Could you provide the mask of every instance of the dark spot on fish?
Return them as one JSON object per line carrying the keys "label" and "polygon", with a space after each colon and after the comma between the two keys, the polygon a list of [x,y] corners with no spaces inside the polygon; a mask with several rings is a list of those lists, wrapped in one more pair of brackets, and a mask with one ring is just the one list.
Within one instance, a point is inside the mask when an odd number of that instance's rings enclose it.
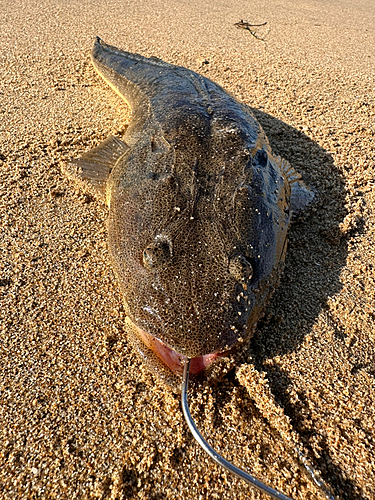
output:
{"label": "dark spot on fish", "polygon": [[268,157],[267,153],[263,149],[259,149],[256,154],[254,159],[254,163],[257,164],[262,167],[266,167],[268,159]]}
{"label": "dark spot on fish", "polygon": [[143,264],[146,269],[158,268],[168,263],[172,256],[172,248],[171,243],[163,239],[159,239],[146,248],[143,252]]}
{"label": "dark spot on fish", "polygon": [[253,274],[253,268],[249,261],[242,255],[236,255],[230,259],[229,266],[229,271],[233,276],[239,283],[246,283],[252,278]]}

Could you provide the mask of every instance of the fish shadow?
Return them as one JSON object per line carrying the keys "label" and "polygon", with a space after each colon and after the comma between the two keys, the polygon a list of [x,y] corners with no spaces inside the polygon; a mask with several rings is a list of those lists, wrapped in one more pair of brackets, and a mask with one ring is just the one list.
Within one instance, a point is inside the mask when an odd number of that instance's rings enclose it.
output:
{"label": "fish shadow", "polygon": [[[340,274],[345,265],[348,253],[348,240],[353,234],[343,234],[340,229],[340,225],[347,213],[345,206],[345,182],[329,153],[301,131],[259,110],[251,109],[255,116],[265,131],[274,153],[288,160],[294,169],[301,174],[304,181],[316,193],[315,201],[299,218],[292,223],[289,233],[285,269],[279,285],[266,309],[264,317],[258,322],[256,335],[251,339],[249,351],[253,362],[258,370],[266,372],[270,387],[276,399],[290,419],[293,427],[299,434],[307,449],[315,430],[304,428],[299,416],[309,411],[308,402],[303,402],[303,395],[299,395],[299,404],[291,403],[288,388],[293,384],[288,374],[277,366],[265,361],[296,351],[309,333],[321,312],[327,309],[327,300],[341,290]],[[348,479],[340,468],[334,464],[327,444],[321,436],[321,456],[315,462],[327,482],[342,498],[354,500],[363,500],[364,497],[356,484]],[[336,339],[340,339],[340,332],[334,327]],[[361,231],[360,225],[355,231]]]}
{"label": "fish shadow", "polygon": [[279,285],[266,309],[266,314],[258,324],[257,334],[252,341],[252,349],[259,360],[284,355],[296,350],[313,326],[322,310],[326,309],[328,298],[338,293],[342,287],[340,276],[348,255],[348,234],[341,233],[340,226],[347,212],[345,206],[345,181],[336,167],[331,154],[302,132],[267,114],[253,109],[253,113],[264,129],[274,153],[289,161],[292,166],[302,177],[307,186],[315,192],[315,200],[291,225],[288,235],[288,246],[284,272]]}

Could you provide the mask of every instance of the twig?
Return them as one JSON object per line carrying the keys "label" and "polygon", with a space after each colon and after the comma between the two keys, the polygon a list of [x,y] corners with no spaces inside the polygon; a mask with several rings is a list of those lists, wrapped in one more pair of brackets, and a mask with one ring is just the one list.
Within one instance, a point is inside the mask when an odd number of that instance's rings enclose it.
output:
{"label": "twig", "polygon": [[[267,22],[266,22],[259,24],[251,24],[245,21],[241,20],[233,25],[239,28],[247,30],[251,33],[252,36],[261,41],[265,42],[265,39],[260,37],[256,34],[257,29],[253,29],[256,28],[261,27],[267,25]],[[268,34],[269,30],[267,33]]]}

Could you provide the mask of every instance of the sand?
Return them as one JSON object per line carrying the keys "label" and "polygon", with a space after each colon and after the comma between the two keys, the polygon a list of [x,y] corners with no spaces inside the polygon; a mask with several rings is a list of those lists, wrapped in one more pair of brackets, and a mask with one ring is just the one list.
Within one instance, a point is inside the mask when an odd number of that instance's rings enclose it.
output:
{"label": "sand", "polygon": [[[61,175],[61,165],[95,146],[109,134],[122,135],[130,116],[127,106],[97,77],[88,60],[95,34],[113,45],[191,68],[216,81],[254,109],[276,153],[288,159],[318,193],[316,206],[292,226],[285,272],[250,345],[248,355],[220,384],[191,391],[191,411],[204,435],[227,458],[295,499],[319,499],[319,491],[296,463],[293,447],[297,441],[339,500],[375,499],[374,417],[375,413],[374,305],[375,291],[375,187],[374,136],[375,16],[371,0],[356,2],[333,0],[226,2],[221,0],[182,2],[171,0],[101,1],[17,0],[1,4],[0,161],[0,256],[0,498],[5,499],[258,499],[266,497],[211,463],[193,440],[183,419],[178,395],[168,391],[144,367],[127,342],[120,294],[109,262],[105,228],[106,210]],[[254,23],[267,22],[263,42],[233,25],[241,19]]]}

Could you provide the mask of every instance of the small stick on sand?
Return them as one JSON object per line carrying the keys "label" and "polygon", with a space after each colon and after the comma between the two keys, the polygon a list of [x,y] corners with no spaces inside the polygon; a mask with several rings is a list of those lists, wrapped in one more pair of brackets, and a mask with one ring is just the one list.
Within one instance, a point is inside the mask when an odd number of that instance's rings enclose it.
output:
{"label": "small stick on sand", "polygon": [[[257,28],[267,25],[267,22],[266,22],[259,24],[251,24],[245,21],[241,20],[240,21],[234,24],[234,26],[235,26],[242,29],[248,30],[251,34],[253,36],[257,39],[261,41],[265,42],[265,39],[257,35]],[[265,36],[267,35],[269,31],[268,31]]]}

